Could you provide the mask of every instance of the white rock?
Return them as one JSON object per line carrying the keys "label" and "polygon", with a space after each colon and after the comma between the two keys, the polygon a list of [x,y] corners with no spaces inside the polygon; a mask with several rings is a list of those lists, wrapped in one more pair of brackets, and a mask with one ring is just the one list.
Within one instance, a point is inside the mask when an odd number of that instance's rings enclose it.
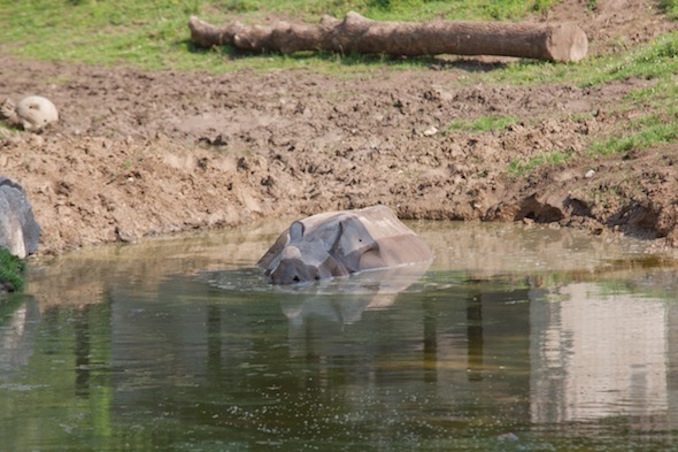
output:
{"label": "white rock", "polygon": [[28,96],[17,103],[15,110],[16,114],[23,126],[24,130],[38,130],[53,122],[56,122],[59,118],[57,110],[54,104],[47,98],[40,96]]}
{"label": "white rock", "polygon": [[423,135],[429,137],[434,135],[438,133],[438,129],[434,126],[431,126],[423,132]]}

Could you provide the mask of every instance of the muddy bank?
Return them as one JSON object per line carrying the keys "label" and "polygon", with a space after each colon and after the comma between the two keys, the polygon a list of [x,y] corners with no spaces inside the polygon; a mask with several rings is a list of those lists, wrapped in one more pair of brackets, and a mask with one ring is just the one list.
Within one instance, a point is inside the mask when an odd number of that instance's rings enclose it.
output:
{"label": "muddy bank", "polygon": [[[56,253],[71,248],[119,240],[126,241],[193,229],[218,228],[246,223],[262,217],[295,216],[333,209],[357,208],[380,203],[389,205],[403,218],[557,222],[589,228],[596,233],[616,229],[639,237],[676,239],[676,148],[668,147],[595,160],[573,158],[585,164],[538,172],[527,179],[508,175],[509,162],[567,148],[575,155],[582,153],[591,136],[621,119],[602,114],[642,81],[626,80],[592,90],[557,84],[535,88],[515,87],[457,86],[452,73],[428,70],[377,73],[348,81],[301,71],[254,75],[147,74],[130,70],[113,71],[59,63],[17,61],[4,58],[2,63],[34,75],[23,87],[3,80],[3,92],[29,93],[40,85],[61,109],[62,121],[44,133],[12,132],[0,140],[0,171],[25,185],[44,233],[40,253]],[[499,113],[539,119],[530,124],[516,124],[499,131],[480,133],[447,130],[451,120]],[[571,113],[593,113],[572,121]],[[57,78],[69,80],[61,85],[48,82]],[[249,88],[253,83],[259,88],[255,94]]]}
{"label": "muddy bank", "polygon": [[[593,234],[622,233],[674,246],[678,245],[677,146],[672,146],[592,159],[583,156],[586,145],[628,119],[612,112],[628,92],[653,81],[628,79],[593,88],[561,84],[495,87],[462,83],[470,71],[493,70],[503,62],[489,59],[459,60],[429,68],[391,70],[376,66],[367,74],[337,77],[300,70],[267,73],[242,72],[219,75],[99,68],[70,63],[19,60],[0,51],[0,99],[42,93],[60,108],[61,122],[40,134],[11,130],[0,135],[0,173],[24,185],[44,232],[38,253],[47,254],[111,241],[128,241],[189,230],[219,228],[245,224],[261,218],[295,217],[325,210],[363,207],[379,203],[389,205],[403,219],[548,222],[589,229]],[[605,9],[603,1],[596,14],[578,18],[592,41],[593,54],[605,47],[605,28],[595,24],[615,23],[637,40],[648,40],[668,26],[655,15],[636,15],[633,23]],[[512,163],[554,151],[569,153],[572,163],[568,167],[545,168],[528,176],[512,176],[508,169]],[[508,115],[529,120],[494,131],[479,133],[449,129],[451,121],[491,115]],[[573,3],[570,10],[557,7],[552,13],[566,17],[579,6]]]}

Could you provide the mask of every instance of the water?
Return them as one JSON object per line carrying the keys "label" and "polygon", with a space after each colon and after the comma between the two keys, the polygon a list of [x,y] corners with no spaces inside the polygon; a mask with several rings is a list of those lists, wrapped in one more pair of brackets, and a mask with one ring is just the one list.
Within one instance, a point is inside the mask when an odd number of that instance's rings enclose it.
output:
{"label": "water", "polygon": [[283,226],[278,224],[225,233],[85,250],[31,265],[27,292],[0,301],[0,450],[412,450],[665,450],[678,448],[678,265],[674,256],[648,254],[642,243],[589,237],[572,231],[506,225],[413,223],[434,250],[437,258],[429,268],[413,267],[391,272],[371,272],[352,278],[295,288],[268,287],[253,266]]}

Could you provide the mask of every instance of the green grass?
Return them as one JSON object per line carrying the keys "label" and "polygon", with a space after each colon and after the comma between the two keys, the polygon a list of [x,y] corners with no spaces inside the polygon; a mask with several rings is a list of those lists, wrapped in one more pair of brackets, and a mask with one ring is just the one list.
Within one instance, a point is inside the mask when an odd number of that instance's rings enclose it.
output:
{"label": "green grass", "polygon": [[678,0],[659,0],[659,4],[661,8],[668,17],[674,20],[678,18]]}
{"label": "green grass", "polygon": [[594,140],[587,150],[588,156],[608,155],[617,153],[628,152],[634,149],[642,149],[661,144],[665,144],[675,142],[678,138],[678,123],[674,118],[664,118],[655,114],[650,114],[640,120],[630,121],[627,125],[629,132],[603,139]]}
{"label": "green grass", "polygon": [[23,278],[22,273],[24,269],[24,262],[5,249],[0,247],[0,284],[8,283],[17,291],[23,290]]}
{"label": "green grass", "polygon": [[531,171],[536,168],[546,166],[558,166],[566,163],[572,160],[574,157],[572,153],[558,151],[538,155],[526,161],[518,158],[514,159],[509,163],[507,171],[510,176],[520,176],[530,172]]}
{"label": "green grass", "polygon": [[[0,15],[3,19],[3,43],[16,54],[30,58],[68,60],[107,65],[126,64],[152,70],[188,70],[203,69],[217,72],[245,68],[264,70],[276,68],[313,67],[338,64],[336,59],[324,57],[310,58],[302,54],[298,58],[275,55],[244,56],[231,48],[207,50],[197,48],[190,43],[187,23],[190,15],[197,15],[216,24],[228,23],[237,18],[246,23],[259,23],[270,14],[316,23],[324,13],[341,17],[351,9],[377,20],[391,20],[484,19],[519,20],[528,14],[545,10],[557,0],[510,0],[499,2],[472,0],[465,2],[450,2],[439,0],[362,0],[306,1],[240,0],[212,1],[190,0],[159,0],[145,1],[123,0],[112,2],[93,0],[28,0],[19,2],[1,2]],[[353,58],[351,65],[360,69],[374,62],[373,56],[362,59]]]}
{"label": "green grass", "polygon": [[[315,23],[324,13],[341,17],[351,9],[376,20],[517,20],[546,11],[559,0],[508,0],[497,2],[474,0],[451,2],[440,0],[288,0],[283,2],[270,0],[229,0],[223,1],[183,0],[121,1],[111,2],[96,0],[27,0],[20,2],[1,2],[0,17],[6,18],[3,28],[3,44],[14,53],[30,58],[67,60],[106,65],[127,64],[150,70],[207,70],[217,72],[250,68],[260,70],[307,67],[323,71],[351,70],[363,71],[375,65],[387,64],[393,67],[431,65],[432,58],[391,59],[378,56],[341,56],[308,52],[291,56],[243,54],[229,47],[217,49],[198,49],[190,43],[187,23],[190,15],[197,15],[216,24],[227,23],[237,19],[247,23],[261,23],[266,16],[276,15]],[[568,81],[589,86],[631,76],[656,77],[678,69],[678,61],[674,58],[678,47],[678,37],[675,33],[663,37],[651,45],[626,53],[586,59],[576,66],[534,61],[521,61],[473,78],[496,83],[550,83]],[[663,0],[667,12],[676,8],[669,4],[678,0]]]}
{"label": "green grass", "polygon": [[[670,110],[674,112],[670,117],[665,117],[655,113],[651,113],[630,121],[624,124],[624,130],[612,136],[594,139],[584,152],[584,157],[595,158],[599,156],[603,156],[629,152],[635,149],[644,149],[654,146],[678,141],[678,121],[675,120],[677,107],[671,106]],[[521,176],[529,173],[536,168],[540,168],[544,166],[560,166],[570,162],[576,157],[572,152],[564,151],[556,151],[538,155],[526,161],[520,158],[516,158],[510,161],[506,171],[512,176]]]}
{"label": "green grass", "polygon": [[487,116],[482,116],[473,120],[455,120],[450,123],[449,128],[451,130],[465,130],[475,132],[487,132],[495,130],[500,130],[511,124],[518,122],[518,119],[512,116],[489,115]]}
{"label": "green grass", "polygon": [[311,22],[326,14],[342,17],[349,11],[355,11],[375,20],[392,20],[413,21],[441,19],[446,20],[518,20],[531,13],[544,12],[559,0],[504,0],[497,2],[482,0],[467,0],[463,2],[452,2],[445,0],[313,0],[308,1],[290,0],[283,2],[272,0],[229,0],[221,7],[228,11],[244,15],[267,11],[301,18]]}
{"label": "green grass", "polygon": [[[28,0],[20,2],[1,2],[0,16],[6,19],[3,24],[3,44],[14,53],[31,58],[68,60],[107,65],[126,64],[152,70],[188,70],[203,69],[217,72],[247,68],[266,70],[281,68],[309,67],[331,70],[348,66],[361,70],[384,63],[391,65],[430,65],[431,58],[390,59],[377,56],[343,56],[309,53],[290,56],[272,55],[245,55],[229,47],[213,50],[198,49],[190,43],[187,22],[190,15],[197,15],[216,24],[227,23],[235,19],[250,23],[261,23],[266,16],[277,15],[315,23],[324,13],[340,17],[351,9],[377,20],[517,20],[546,11],[559,0],[508,0],[497,2],[474,0],[451,2],[440,0],[288,0],[283,2],[270,0],[227,0],[223,1],[183,0],[121,1],[111,2],[96,0]],[[625,53],[586,59],[576,66],[534,61],[522,61],[474,78],[497,83],[550,83],[567,81],[590,86],[630,76],[657,77],[678,70],[678,33],[663,36],[653,44]],[[662,0],[662,5],[667,14],[677,10],[678,0]]]}

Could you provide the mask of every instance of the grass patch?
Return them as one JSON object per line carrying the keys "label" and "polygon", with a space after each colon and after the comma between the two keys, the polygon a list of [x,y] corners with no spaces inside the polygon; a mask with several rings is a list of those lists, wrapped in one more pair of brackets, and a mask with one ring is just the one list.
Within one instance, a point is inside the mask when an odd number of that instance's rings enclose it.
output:
{"label": "grass patch", "polygon": [[243,14],[251,14],[263,10],[302,18],[308,21],[315,21],[325,14],[342,17],[349,11],[355,11],[375,20],[389,20],[416,21],[440,19],[445,20],[518,20],[532,13],[543,13],[560,0],[506,0],[499,2],[489,2],[485,0],[468,0],[464,2],[452,2],[441,0],[314,0],[307,1],[291,0],[283,2],[272,0],[230,0],[223,5],[228,11]]}
{"label": "grass patch", "polygon": [[449,130],[464,130],[478,133],[504,129],[508,125],[516,123],[518,119],[512,116],[489,115],[477,118],[473,120],[454,120],[449,126]]}
{"label": "grass patch", "polygon": [[[509,0],[502,2],[489,2],[482,0],[470,0],[466,2],[448,2],[440,0],[314,0],[310,1],[236,0],[217,1],[189,0],[153,0],[138,2],[131,0],[104,2],[93,0],[27,0],[22,2],[1,2],[0,17],[7,18],[3,24],[3,43],[18,55],[31,58],[66,60],[105,65],[127,64],[151,70],[208,70],[216,72],[246,68],[265,69],[316,66],[326,64],[335,65],[336,61],[322,57],[310,59],[304,55],[289,57],[278,55],[249,55],[245,58],[235,50],[227,47],[215,50],[198,49],[190,42],[187,24],[190,16],[195,15],[217,24],[226,23],[237,19],[247,23],[265,23],[266,16],[273,14],[313,23],[325,14],[342,17],[351,9],[376,20],[393,20],[416,21],[440,19],[447,20],[517,20],[535,12],[543,12],[559,0]],[[362,64],[374,64],[374,57],[351,59],[348,64],[360,69]]]}
{"label": "grass patch", "polygon": [[[637,149],[644,149],[654,146],[678,141],[678,122],[670,119],[675,117],[675,113],[669,118],[652,113],[625,124],[625,131],[617,136],[597,139],[591,142],[584,154],[585,157],[591,158],[628,152]],[[533,170],[545,166],[557,166],[566,164],[573,160],[576,156],[571,152],[556,151],[535,156],[526,161],[520,158],[513,159],[509,164],[507,170],[508,174],[512,176],[519,176],[527,174]]]}
{"label": "grass patch", "polygon": [[[285,56],[274,54],[254,55],[241,53],[233,48],[199,49],[190,42],[187,21],[192,14],[218,24],[227,23],[236,19],[249,23],[265,23],[264,19],[272,14],[316,23],[324,13],[341,17],[351,9],[376,20],[424,21],[429,20],[517,20],[545,12],[560,0],[525,0],[448,2],[441,0],[314,0],[306,2],[299,0],[276,1],[270,0],[165,0],[104,2],[93,0],[27,0],[23,2],[3,2],[0,6],[0,17],[7,18],[3,27],[3,43],[18,55],[32,58],[67,60],[106,65],[126,64],[150,70],[206,70],[214,72],[243,69],[270,70],[284,68],[309,68],[326,72],[353,70],[360,71],[385,64],[394,67],[429,66],[433,60],[427,57],[400,59],[360,55],[333,55],[311,52]],[[678,71],[678,61],[674,58],[678,49],[678,33],[672,33],[659,39],[654,43],[628,53],[587,59],[575,65],[569,65],[527,60],[513,63],[473,78],[498,83],[550,83],[568,81],[590,86],[611,80],[631,76],[654,77]],[[667,13],[678,0],[663,0]]]}
{"label": "grass patch", "polygon": [[3,139],[9,137],[11,134],[11,130],[7,127],[4,124],[0,123],[0,139]]}
{"label": "grass patch", "polygon": [[660,110],[665,111],[670,115],[678,112],[678,105],[676,105],[676,99],[678,99],[678,81],[673,77],[663,77],[650,85],[630,91],[625,97],[624,102],[644,111],[653,110]]}
{"label": "grass patch", "polygon": [[546,166],[557,166],[562,165],[572,160],[574,156],[571,152],[554,151],[549,153],[541,154],[533,157],[526,161],[519,158],[513,159],[509,164],[507,170],[508,174],[512,176],[519,176],[528,173],[536,168]]}
{"label": "grass patch", "polygon": [[[261,23],[270,14],[316,23],[324,13],[340,17],[351,9],[376,20],[424,21],[429,20],[521,20],[530,15],[544,13],[560,0],[509,0],[498,2],[471,0],[464,2],[449,2],[441,0],[289,0],[282,2],[270,0],[165,0],[104,2],[93,0],[27,0],[22,2],[1,2],[0,17],[6,18],[3,28],[3,43],[19,55],[32,58],[67,60],[106,65],[127,64],[151,70],[206,70],[217,72],[247,68],[262,70],[305,67],[327,71],[351,69],[361,71],[375,65],[431,65],[431,58],[390,59],[377,56],[330,56],[313,52],[291,56],[243,54],[229,47],[212,50],[197,48],[190,42],[187,21],[192,14],[218,24],[238,19],[247,23]],[[673,33],[630,53],[587,59],[574,66],[535,61],[520,61],[478,77],[500,83],[549,83],[571,81],[583,85],[592,85],[630,76],[655,77],[677,71],[678,33]],[[665,12],[675,11],[678,0],[662,0]]]}
{"label": "grass patch", "polygon": [[678,0],[660,0],[659,3],[661,9],[670,19],[674,20],[678,19]]}
{"label": "grass patch", "polygon": [[632,77],[649,79],[654,78],[662,78],[672,76],[678,69],[678,32],[673,32],[659,37],[654,41],[639,48],[619,55],[615,55],[594,59],[588,66],[592,66],[578,75],[581,79],[580,84],[584,86],[592,86],[608,82]]}
{"label": "grass patch", "polygon": [[15,134],[20,130],[17,125],[11,124],[5,123],[7,122],[1,122],[0,120],[0,139],[10,138],[9,137]]}
{"label": "grass patch", "polygon": [[0,285],[8,284],[12,288],[17,291],[22,290],[24,283],[23,279],[24,263],[21,259],[13,255],[7,250],[0,247]]}
{"label": "grass patch", "polygon": [[634,149],[641,149],[651,147],[660,144],[664,144],[676,141],[678,138],[678,123],[674,121],[662,119],[661,117],[653,114],[629,125],[630,130],[636,129],[637,131],[604,139],[596,140],[590,145],[587,151],[587,155],[591,156],[616,154],[630,151]]}
{"label": "grass patch", "polygon": [[[576,65],[561,65],[532,61],[521,61],[507,65],[505,69],[481,75],[487,83],[509,84],[574,83],[582,87],[591,87],[629,78],[652,80],[649,84],[630,92],[615,109],[620,112],[644,112],[643,116],[619,124],[620,129],[611,137],[594,137],[586,152],[586,156],[611,155],[678,141],[678,81],[676,75],[678,71],[678,32],[673,32],[659,37],[653,41],[621,54],[611,54],[585,60]],[[536,157],[530,161],[514,160],[509,166],[509,173],[514,175],[526,173],[533,169],[546,164],[555,165],[566,162],[573,157],[561,158],[560,152]]]}

